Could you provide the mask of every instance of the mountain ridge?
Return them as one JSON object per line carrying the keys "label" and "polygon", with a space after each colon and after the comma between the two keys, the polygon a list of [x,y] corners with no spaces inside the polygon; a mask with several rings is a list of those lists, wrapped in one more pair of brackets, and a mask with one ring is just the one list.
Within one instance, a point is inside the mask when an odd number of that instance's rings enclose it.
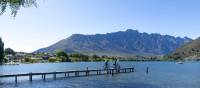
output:
{"label": "mountain ridge", "polygon": [[94,34],[90,35],[78,34],[74,34],[69,37],[58,42],[48,47],[37,50],[34,52],[51,52],[59,49],[65,51],[69,53],[77,52],[78,53],[97,54],[116,54],[135,55],[162,55],[171,53],[175,49],[180,47],[186,43],[191,41],[193,39],[191,39],[187,37],[182,38],[180,37],[175,37],[168,35],[162,35],[158,33],[153,33],[149,34],[145,32],[141,33],[136,30],[128,29],[125,31],[121,31],[103,34]]}

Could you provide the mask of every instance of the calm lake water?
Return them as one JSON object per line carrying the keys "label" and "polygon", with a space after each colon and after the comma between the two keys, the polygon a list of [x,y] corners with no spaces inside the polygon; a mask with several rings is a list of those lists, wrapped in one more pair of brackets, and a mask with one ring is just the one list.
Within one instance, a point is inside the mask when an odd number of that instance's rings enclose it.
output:
{"label": "calm lake water", "polygon": [[[200,62],[187,62],[183,64],[177,64],[174,62],[120,62],[121,66],[124,67],[129,67],[134,66],[135,68],[135,72],[133,73],[118,74],[113,76],[108,75],[94,76],[87,77],[69,78],[60,78],[56,80],[50,79],[49,79],[45,81],[41,80],[41,77],[34,77],[32,83],[28,81],[28,77],[17,78],[20,79],[16,85],[13,78],[8,78],[0,79],[0,88],[200,88]],[[0,74],[24,73],[35,72],[49,72],[56,71],[77,70],[82,70],[87,68],[85,67],[89,67],[91,69],[101,69],[104,64],[103,62],[78,62],[74,63],[49,63],[27,64],[22,64],[14,66],[0,66]],[[147,75],[145,71],[145,70],[148,65],[149,69],[149,73]],[[51,78],[53,77],[48,77]]]}

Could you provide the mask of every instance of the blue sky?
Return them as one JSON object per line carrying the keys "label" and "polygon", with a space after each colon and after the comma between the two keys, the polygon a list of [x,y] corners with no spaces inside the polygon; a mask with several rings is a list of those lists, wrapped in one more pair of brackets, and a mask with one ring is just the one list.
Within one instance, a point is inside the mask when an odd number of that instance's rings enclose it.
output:
{"label": "blue sky", "polygon": [[11,18],[9,9],[3,16],[0,16],[0,35],[5,43],[5,47],[10,47],[17,51],[21,51],[30,52],[40,48],[48,46],[62,39],[66,38],[75,33],[88,34],[105,33],[109,32],[124,31],[127,29],[136,29],[141,32],[166,34],[174,36],[178,36],[182,37],[187,36],[194,39],[200,36],[200,9],[199,0],[38,0],[39,8],[21,8],[16,18]]}

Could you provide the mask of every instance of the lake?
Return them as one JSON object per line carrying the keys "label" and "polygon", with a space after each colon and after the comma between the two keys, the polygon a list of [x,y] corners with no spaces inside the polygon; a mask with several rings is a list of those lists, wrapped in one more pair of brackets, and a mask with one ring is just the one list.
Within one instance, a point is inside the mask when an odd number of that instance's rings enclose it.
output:
{"label": "lake", "polygon": [[[35,77],[33,78],[33,82],[29,82],[27,77],[22,77],[18,78],[19,80],[17,84],[15,84],[14,79],[15,78],[6,78],[0,79],[0,88],[200,88],[200,62],[187,62],[183,64],[177,64],[174,62],[120,62],[121,67],[130,67],[134,66],[135,68],[135,72],[131,73],[127,73],[117,74],[113,76],[109,75],[91,76],[87,77],[67,78],[60,78],[56,80],[52,79],[49,79],[45,81],[41,80],[41,77]],[[104,64],[104,62],[75,62],[73,63],[47,63],[27,64],[23,64],[10,66],[8,65],[0,66],[0,74],[26,73],[33,72],[48,72],[57,71],[78,70],[82,70],[87,68],[85,67],[89,67],[89,69],[101,69]],[[147,65],[149,68],[149,72],[150,73],[146,74],[146,69]]]}

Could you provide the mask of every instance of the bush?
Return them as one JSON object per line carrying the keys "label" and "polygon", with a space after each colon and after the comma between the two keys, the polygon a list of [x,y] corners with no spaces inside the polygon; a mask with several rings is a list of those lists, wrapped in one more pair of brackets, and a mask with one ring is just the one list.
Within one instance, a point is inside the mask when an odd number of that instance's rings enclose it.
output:
{"label": "bush", "polygon": [[24,60],[24,62],[31,62],[31,58],[27,58],[27,56]]}
{"label": "bush", "polygon": [[4,59],[4,63],[8,63],[8,59]]}
{"label": "bush", "polygon": [[59,57],[64,57],[68,58],[68,57],[67,53],[63,52],[65,51],[59,50],[57,51],[56,52],[56,56]]}
{"label": "bush", "polygon": [[31,59],[31,63],[35,63],[39,62],[39,59]]}
{"label": "bush", "polygon": [[60,60],[61,58],[61,62],[70,62],[72,60],[70,60],[68,55],[66,54],[68,53],[63,52],[65,51],[59,50],[57,52],[56,50],[56,55]]}
{"label": "bush", "polygon": [[52,57],[48,59],[48,62],[56,62],[58,60],[56,58],[52,58]]}

